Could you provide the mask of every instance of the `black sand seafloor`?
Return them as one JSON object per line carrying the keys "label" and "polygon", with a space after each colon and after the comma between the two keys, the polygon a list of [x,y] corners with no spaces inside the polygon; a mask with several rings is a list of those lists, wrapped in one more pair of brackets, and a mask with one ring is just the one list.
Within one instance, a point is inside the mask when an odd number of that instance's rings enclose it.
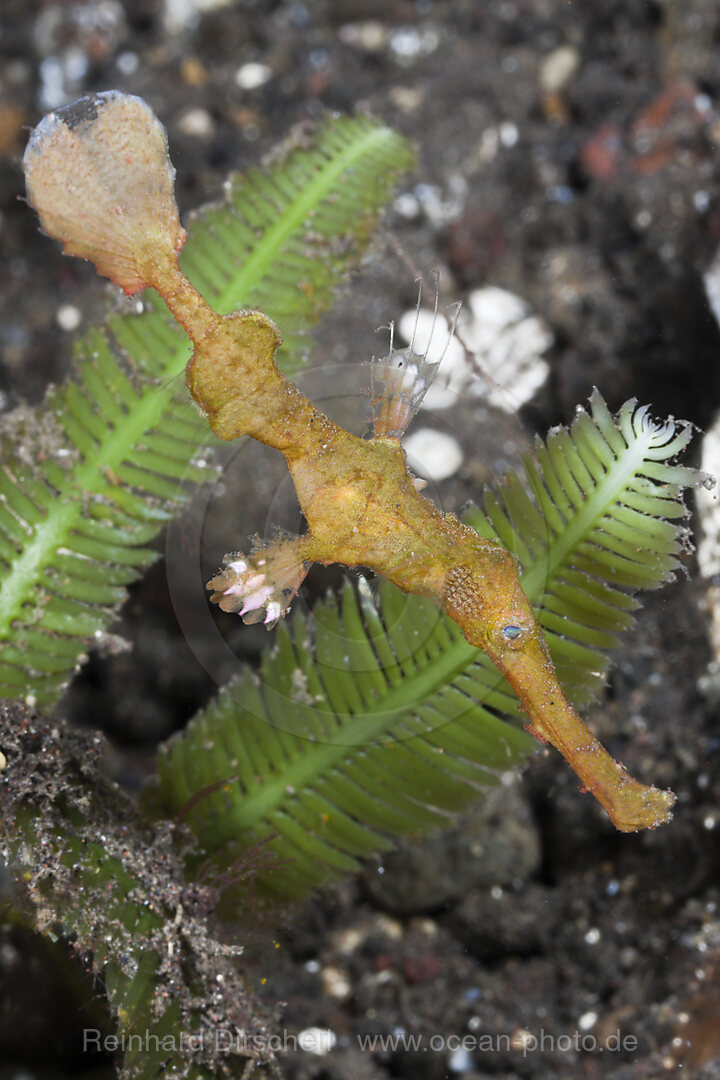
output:
{"label": "black sand seafloor", "polygon": [[[462,299],[479,287],[495,285],[523,298],[553,331],[549,378],[516,416],[460,401],[437,422],[469,448],[462,469],[436,489],[445,506],[458,510],[528,436],[567,421],[596,385],[614,410],[631,396],[707,430],[720,408],[720,333],[706,301],[701,278],[720,241],[720,6],[711,0],[606,0],[602,3],[543,0],[323,0],[291,3],[238,0],[101,0],[83,3],[4,0],[0,9],[0,396],[3,412],[41,395],[70,371],[72,338],[116,302],[89,266],[61,256],[23,203],[20,160],[28,128],[46,111],[86,92],[114,87],[146,97],[168,128],[182,214],[221,193],[226,173],[259,162],[294,125],[332,111],[369,110],[415,140],[420,158],[385,222],[408,256],[398,259],[395,241],[380,241],[318,334],[311,360],[362,361],[381,348],[374,330],[415,304],[414,264],[427,277],[438,268],[442,301]],[[636,776],[674,789],[679,800],[673,823],[649,834],[619,835],[555,753],[539,753],[522,775],[493,793],[452,834],[411,844],[280,920],[274,944],[260,931],[251,959],[263,997],[282,1003],[280,1027],[303,1040],[281,1058],[286,1080],[607,1078],[720,1077],[720,730],[712,688],[707,587],[690,556],[685,577],[644,599],[644,607],[610,674],[606,697],[588,713],[596,732]],[[109,769],[135,789],[149,772],[153,744],[182,725],[215,689],[177,628],[161,564],[134,588],[116,630],[134,646],[93,656],[59,708],[63,719],[104,728],[114,747]],[[0,926],[0,1080],[55,1080],[113,1073],[78,1051],[81,1027],[107,1024],[100,997],[65,949],[8,923]],[[278,479],[259,462],[247,471],[242,518],[245,534],[261,527]],[[242,646],[253,661],[266,639],[253,628]]]}

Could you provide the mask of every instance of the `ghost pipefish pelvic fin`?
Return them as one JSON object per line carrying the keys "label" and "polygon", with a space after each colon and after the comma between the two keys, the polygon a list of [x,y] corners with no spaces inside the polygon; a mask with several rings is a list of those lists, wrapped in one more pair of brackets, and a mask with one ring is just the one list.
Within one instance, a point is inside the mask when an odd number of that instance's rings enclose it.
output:
{"label": "ghost pipefish pelvic fin", "polygon": [[518,694],[536,737],[555,745],[623,832],[656,826],[670,819],[674,795],[634,781],[588,730],[560,687],[543,634],[521,585],[513,557],[499,543],[486,540],[418,494],[399,440],[420,401],[434,370],[425,353],[392,349],[376,370],[375,437],[367,440],[351,435],[318,410],[276,367],[275,352],[282,339],[272,320],[259,311],[241,311],[222,317],[209,306],[179,269],[177,257],[185,238],[176,209],[165,131],[141,99],[109,91],[52,113],[36,128],[25,155],[28,195],[46,231],[63,242],[66,252],[94,261],[97,270],[131,294],[149,285],[156,289],[195,346],[186,374],[188,388],[218,437],[229,441],[246,434],[283,452],[309,529],[304,537],[275,542],[249,556],[235,554],[209,585],[213,601],[251,621],[273,625],[285,613],[312,562],[368,567],[408,592],[431,598],[455,620],[470,644],[485,651]]}

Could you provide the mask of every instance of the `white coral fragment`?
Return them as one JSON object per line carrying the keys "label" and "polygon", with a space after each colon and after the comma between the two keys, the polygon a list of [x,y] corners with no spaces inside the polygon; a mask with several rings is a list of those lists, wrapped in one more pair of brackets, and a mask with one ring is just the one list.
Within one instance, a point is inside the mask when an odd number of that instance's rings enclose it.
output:
{"label": "white coral fragment", "polygon": [[[533,314],[524,300],[504,289],[490,286],[472,291],[458,321],[458,336],[474,354],[477,364],[468,356],[457,338],[442,341],[442,334],[427,355],[447,349],[440,370],[420,407],[426,409],[441,410],[455,404],[459,397],[482,398],[503,411],[513,412],[530,400],[549,375],[549,367],[542,355],[554,341],[552,331],[543,320]],[[416,349],[422,349],[429,335],[434,318],[432,310],[406,311],[399,322],[399,333],[409,341],[417,322],[415,333]]]}
{"label": "white coral fragment", "polygon": [[[720,576],[720,490],[717,484],[711,487],[700,486],[696,492],[696,498],[702,534],[697,550],[699,568],[704,577],[711,578]],[[720,416],[718,416],[703,438],[702,444],[700,470],[712,477],[720,477]]]}

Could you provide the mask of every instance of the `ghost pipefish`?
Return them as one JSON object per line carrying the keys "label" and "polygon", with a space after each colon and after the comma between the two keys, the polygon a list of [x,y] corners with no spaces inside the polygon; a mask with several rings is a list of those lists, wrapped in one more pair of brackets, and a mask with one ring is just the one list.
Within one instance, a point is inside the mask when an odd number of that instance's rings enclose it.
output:
{"label": "ghost pipefish", "polygon": [[651,828],[669,820],[675,795],[635,781],[588,730],[561,688],[541,629],[522,588],[513,556],[499,544],[483,538],[419,494],[399,441],[434,372],[426,357],[413,349],[393,350],[376,368],[374,437],[362,440],[330,420],[281,373],[274,360],[281,336],[273,321],[260,311],[239,311],[223,317],[213,310],[179,269],[177,258],[185,239],[174,197],[174,178],[164,129],[143,100],[113,91],[83,99],[46,117],[32,134],[24,159],[29,201],[37,210],[45,232],[63,242],[65,252],[93,261],[98,271],[131,294],[151,285],[162,297],[195,346],[186,370],[187,387],[218,437],[228,441],[247,435],[281,451],[286,460],[309,531],[301,538],[277,540],[249,556],[235,555],[209,584],[214,602],[252,622],[274,623],[283,616],[313,562],[369,567],[407,592],[430,598],[458,624],[469,643],[485,652],[515,690],[529,718],[529,731],[560,751],[621,831]]}

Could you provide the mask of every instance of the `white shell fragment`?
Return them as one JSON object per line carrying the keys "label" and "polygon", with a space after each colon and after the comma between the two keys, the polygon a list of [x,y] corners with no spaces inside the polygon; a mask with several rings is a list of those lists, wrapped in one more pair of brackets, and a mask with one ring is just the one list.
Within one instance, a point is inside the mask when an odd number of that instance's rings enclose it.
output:
{"label": "white shell fragment", "polygon": [[559,94],[576,73],[580,65],[581,59],[579,52],[570,45],[561,45],[542,58],[539,69],[539,80],[541,89],[547,94]]}
{"label": "white shell fragment", "polygon": [[214,128],[214,122],[212,116],[206,109],[199,107],[193,107],[184,112],[180,118],[178,124],[178,128],[183,134],[193,138],[207,139],[213,134]]}
{"label": "white shell fragment", "polygon": [[[525,301],[506,290],[490,286],[475,290],[469,295],[467,307],[462,310],[458,322],[458,335],[473,353],[476,360],[475,365],[457,338],[448,341],[448,336],[437,331],[428,353],[428,359],[438,358],[446,350],[441,366],[420,407],[425,409],[440,410],[457,403],[458,398],[481,398],[498,408],[511,413],[530,400],[549,375],[549,367],[542,355],[554,341],[552,331],[543,320],[533,314]],[[418,318],[415,349],[420,352],[425,348],[434,320],[433,311],[422,308],[418,314],[413,310],[404,313],[398,324],[399,333],[409,341]]]}
{"label": "white shell fragment", "polygon": [[720,326],[720,251],[718,251],[709,268],[703,276],[703,282],[709,303],[714,316]]}
{"label": "white shell fragment", "polygon": [[[700,680],[700,687],[707,696],[714,699],[720,698],[720,413],[703,438],[700,467],[702,471],[715,479],[714,486],[709,482],[697,488],[695,494],[699,523],[700,539],[697,548],[698,561],[700,572],[710,582],[707,593],[707,605],[711,616],[710,641],[715,660],[709,666],[707,675]],[[703,281],[707,298],[716,321],[720,324],[720,249],[703,277]]]}
{"label": "white shell fragment", "polygon": [[304,1051],[319,1056],[325,1056],[333,1049],[337,1041],[337,1037],[332,1030],[315,1027],[311,1027],[300,1031],[297,1037],[298,1046]]}
{"label": "white shell fragment", "polygon": [[453,476],[463,464],[463,451],[455,438],[443,432],[428,428],[420,428],[403,440],[403,446],[408,456],[411,469],[433,481],[438,482]]}
{"label": "white shell fragment", "polygon": [[[701,531],[701,537],[697,549],[698,563],[702,576],[709,578],[720,576],[720,488],[717,483],[712,487],[699,486],[696,491],[696,498]],[[703,438],[700,467],[701,471],[717,478],[720,477],[720,415]]]}
{"label": "white shell fragment", "polygon": [[32,133],[23,159],[29,203],[37,210],[44,232],[63,242],[65,253],[93,261],[99,273],[121,286],[128,295],[147,287],[150,268],[167,256],[173,257],[182,248],[186,235],[180,224],[174,196],[174,170],[169,159],[165,130],[143,99],[113,90],[82,98],[45,116]]}
{"label": "white shell fragment", "polygon": [[58,309],[56,313],[56,321],[58,325],[62,330],[70,332],[75,331],[80,324],[82,317],[81,311],[75,306],[71,304],[63,304]]}
{"label": "white shell fragment", "polygon": [[263,85],[271,78],[273,73],[272,68],[265,64],[258,62],[248,62],[239,67],[235,74],[235,81],[238,87],[244,90],[253,90]]}
{"label": "white shell fragment", "polygon": [[[708,581],[707,604],[711,619],[709,635],[714,659],[709,666],[707,674],[700,679],[700,688],[709,698],[716,699],[720,697],[720,490],[716,481],[714,486],[702,485],[696,489],[695,496],[698,515],[700,538],[697,549],[698,561],[700,572]],[[717,416],[712,426],[703,437],[700,469],[714,478],[720,478],[720,416]]]}

